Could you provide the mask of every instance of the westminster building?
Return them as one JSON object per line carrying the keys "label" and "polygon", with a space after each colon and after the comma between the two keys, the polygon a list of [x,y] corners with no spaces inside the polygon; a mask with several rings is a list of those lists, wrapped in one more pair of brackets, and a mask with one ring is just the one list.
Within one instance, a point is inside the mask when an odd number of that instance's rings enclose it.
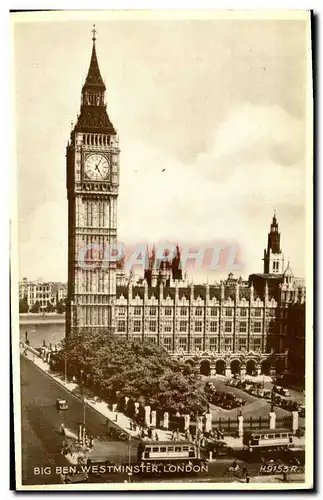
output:
{"label": "westminster building", "polygon": [[226,280],[213,284],[194,285],[182,277],[180,246],[172,261],[157,263],[153,248],[150,252],[149,265],[141,278],[124,274],[120,264],[108,262],[102,267],[102,261],[95,252],[87,256],[91,269],[86,269],[79,260],[80,251],[92,245],[116,244],[117,240],[117,203],[119,184],[120,154],[118,134],[108,115],[105,97],[106,88],[100,73],[96,51],[96,33],[93,29],[93,45],[89,69],[81,94],[81,108],[66,149],[68,216],[68,280],[66,322],[66,337],[82,331],[108,331],[122,338],[152,342],[165,348],[171,355],[180,357],[189,362],[199,360],[201,373],[230,375],[235,374],[270,374],[304,370],[305,330],[305,283],[293,275],[289,262],[285,265],[276,214],[274,214],[263,259],[263,273],[253,274],[246,280],[229,274]]}

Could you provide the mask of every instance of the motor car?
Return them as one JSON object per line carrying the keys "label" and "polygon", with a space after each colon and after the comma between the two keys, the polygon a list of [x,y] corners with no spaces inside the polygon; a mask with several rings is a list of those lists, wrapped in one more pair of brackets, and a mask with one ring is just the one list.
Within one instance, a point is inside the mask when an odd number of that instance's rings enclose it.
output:
{"label": "motor car", "polygon": [[57,410],[66,410],[68,409],[68,405],[66,400],[64,399],[58,398],[56,401],[56,406]]}
{"label": "motor car", "polygon": [[266,399],[271,399],[271,391],[269,390],[264,390],[263,397]]}
{"label": "motor car", "polygon": [[284,398],[281,402],[280,407],[281,405],[281,408],[288,410],[289,410],[290,406],[290,402],[288,400],[284,400]]}
{"label": "motor car", "polygon": [[300,406],[298,410],[299,416],[301,418],[305,418],[305,406],[301,405],[303,406]]}
{"label": "motor car", "polygon": [[301,438],[305,436],[305,427],[299,427],[296,431],[296,433],[295,433],[297,437]]}
{"label": "motor car", "polygon": [[101,465],[110,466],[114,465],[113,462],[109,461],[106,457],[98,456],[90,456],[87,460],[87,465],[91,466],[92,465]]}
{"label": "motor car", "polygon": [[233,450],[231,447],[229,447],[225,441],[217,440],[215,441],[208,441],[206,445],[206,448],[208,452],[212,451],[212,453],[216,456],[226,456],[232,454]]}
{"label": "motor car", "polygon": [[88,474],[86,473],[74,473],[76,474],[71,474],[63,475],[62,478],[62,483],[69,484],[81,483],[88,482]]}
{"label": "motor car", "polygon": [[290,397],[291,395],[290,391],[289,390],[285,388],[281,388],[281,390],[280,394],[281,394],[286,397]]}

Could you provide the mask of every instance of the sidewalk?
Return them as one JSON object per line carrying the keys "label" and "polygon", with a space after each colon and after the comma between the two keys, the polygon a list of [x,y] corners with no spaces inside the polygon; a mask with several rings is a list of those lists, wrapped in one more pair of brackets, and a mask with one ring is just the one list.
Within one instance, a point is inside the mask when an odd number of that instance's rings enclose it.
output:
{"label": "sidewalk", "polygon": [[[84,402],[89,406],[105,417],[111,423],[116,427],[123,431],[133,438],[138,438],[140,435],[140,429],[136,431],[130,429],[130,423],[132,420],[127,416],[117,411],[110,410],[106,402],[100,400],[96,395],[91,398],[84,396]],[[50,369],[49,364],[45,362],[40,358],[35,355],[33,361],[35,365],[36,365],[49,376],[61,385],[67,390],[72,393],[77,397],[83,400],[83,399],[79,392],[79,385],[72,382],[65,381],[63,376],[53,373]],[[171,440],[172,432],[160,429],[155,430],[160,441],[167,440]],[[34,350],[24,345],[25,348],[34,354]]]}

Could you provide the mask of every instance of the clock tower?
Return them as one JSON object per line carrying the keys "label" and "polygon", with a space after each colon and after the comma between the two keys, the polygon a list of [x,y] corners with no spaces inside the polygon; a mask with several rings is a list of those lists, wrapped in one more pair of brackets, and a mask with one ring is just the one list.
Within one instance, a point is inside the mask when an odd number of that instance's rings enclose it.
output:
{"label": "clock tower", "polygon": [[66,181],[68,204],[68,286],[66,316],[66,336],[87,331],[114,332],[115,322],[116,274],[116,263],[108,259],[109,251],[117,241],[117,203],[119,180],[119,149],[117,133],[108,115],[105,100],[105,85],[100,72],[96,51],[96,32],[93,28],[93,45],[89,70],[82,90],[80,112],[70,136],[66,151]]}

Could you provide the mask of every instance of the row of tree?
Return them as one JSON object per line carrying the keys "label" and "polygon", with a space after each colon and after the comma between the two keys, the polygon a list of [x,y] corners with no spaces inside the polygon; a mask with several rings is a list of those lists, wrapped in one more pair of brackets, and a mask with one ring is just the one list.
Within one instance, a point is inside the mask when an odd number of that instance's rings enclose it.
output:
{"label": "row of tree", "polygon": [[54,312],[58,312],[56,313],[61,314],[65,313],[66,307],[65,300],[62,299],[55,304],[48,302],[47,306],[44,308],[42,307],[40,302],[38,301],[35,302],[34,305],[29,308],[27,298],[25,297],[19,300],[19,312],[22,313],[26,313],[30,312],[32,313],[49,312],[47,313]]}
{"label": "row of tree", "polygon": [[54,368],[63,373],[66,367],[79,377],[82,372],[82,377],[95,393],[107,401],[113,402],[125,397],[144,405],[148,404],[154,409],[161,411],[167,411],[171,414],[179,413],[200,414],[207,410],[208,404],[199,372],[198,367],[172,358],[164,349],[149,342],[122,340],[110,334],[96,334],[85,333],[63,340],[62,348],[53,358]]}

